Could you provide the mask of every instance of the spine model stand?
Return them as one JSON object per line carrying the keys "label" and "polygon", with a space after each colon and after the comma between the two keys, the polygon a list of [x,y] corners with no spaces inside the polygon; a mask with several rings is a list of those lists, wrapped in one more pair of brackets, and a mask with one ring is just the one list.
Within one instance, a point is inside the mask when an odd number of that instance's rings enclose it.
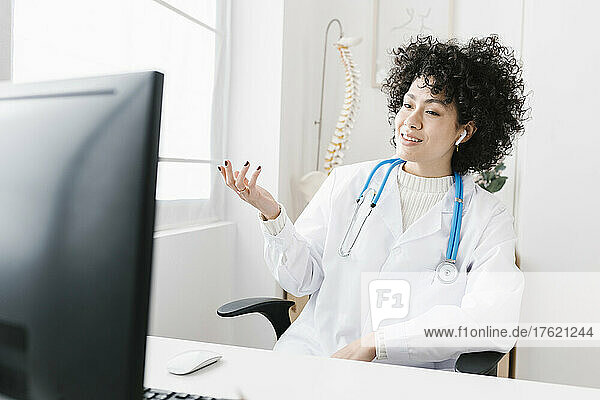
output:
{"label": "spine model stand", "polygon": [[[333,19],[328,23],[325,33],[321,82],[319,117],[314,123],[318,128],[318,134],[316,144],[316,150],[315,169],[302,176],[297,185],[297,190],[301,195],[305,205],[309,202],[330,173],[337,166],[342,164],[344,155],[343,151],[348,149],[348,140],[350,132],[356,119],[358,108],[358,100],[359,72],[352,59],[349,48],[362,42],[362,37],[348,37],[344,36],[341,22],[337,19]],[[336,125],[335,131],[327,148],[327,152],[324,158],[324,171],[320,170],[321,152],[321,140],[325,77],[328,42],[328,33],[332,25],[337,23],[340,33],[337,41],[333,46],[337,48],[345,71],[345,99],[343,109]]]}

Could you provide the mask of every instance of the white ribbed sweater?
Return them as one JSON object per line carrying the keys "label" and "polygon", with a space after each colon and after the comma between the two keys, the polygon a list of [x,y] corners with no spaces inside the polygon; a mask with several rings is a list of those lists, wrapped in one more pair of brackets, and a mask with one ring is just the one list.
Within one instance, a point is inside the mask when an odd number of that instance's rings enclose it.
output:
{"label": "white ribbed sweater", "polygon": [[[403,163],[402,168],[398,168],[397,181],[399,189],[404,231],[413,223],[430,209],[443,198],[445,194],[454,183],[454,175],[432,178],[421,177],[405,172]],[[259,211],[259,217],[262,222],[269,233],[276,235],[283,229],[285,222],[285,209],[280,203],[281,209],[280,215],[274,220],[265,220]]]}

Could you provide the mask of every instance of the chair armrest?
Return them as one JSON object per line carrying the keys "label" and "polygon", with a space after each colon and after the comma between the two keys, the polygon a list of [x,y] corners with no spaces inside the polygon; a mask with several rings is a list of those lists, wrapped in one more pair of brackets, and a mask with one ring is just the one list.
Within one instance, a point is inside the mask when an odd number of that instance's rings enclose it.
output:
{"label": "chair armrest", "polygon": [[278,340],[291,324],[289,313],[289,308],[295,304],[293,301],[277,298],[259,297],[247,298],[233,301],[225,304],[218,308],[217,314],[222,317],[232,317],[252,313],[259,313],[267,318],[271,322],[276,334]]}
{"label": "chair armrest", "polygon": [[505,353],[489,351],[465,353],[460,355],[456,363],[455,368],[456,372],[495,376],[497,373],[497,365],[500,360],[505,354]]}

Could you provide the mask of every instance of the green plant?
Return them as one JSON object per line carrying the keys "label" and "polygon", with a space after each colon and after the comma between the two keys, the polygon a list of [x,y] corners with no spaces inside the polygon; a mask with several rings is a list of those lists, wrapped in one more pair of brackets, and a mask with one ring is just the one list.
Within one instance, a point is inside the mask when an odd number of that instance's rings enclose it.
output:
{"label": "green plant", "polygon": [[492,193],[499,191],[503,187],[505,183],[508,178],[505,176],[501,176],[500,172],[506,168],[503,162],[500,163],[490,170],[482,172],[475,177],[475,181],[479,186]]}

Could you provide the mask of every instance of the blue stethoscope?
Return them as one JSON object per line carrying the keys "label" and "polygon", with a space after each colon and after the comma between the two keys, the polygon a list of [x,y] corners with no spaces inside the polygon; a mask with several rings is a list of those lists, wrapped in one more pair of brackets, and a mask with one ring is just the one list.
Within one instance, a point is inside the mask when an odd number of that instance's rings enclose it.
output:
{"label": "blue stethoscope", "polygon": [[[342,257],[348,257],[367,218],[371,213],[380,197],[390,174],[394,167],[406,161],[399,158],[394,158],[383,161],[376,165],[370,174],[356,202],[355,210],[343,240],[340,246],[339,253]],[[463,198],[463,182],[461,176],[456,172],[454,172],[455,184],[455,199],[449,240],[445,259],[436,267],[436,275],[441,282],[446,283],[452,283],[458,278],[458,270],[456,266],[456,258],[459,245],[462,216]],[[369,186],[373,176],[382,165],[391,164],[377,192]],[[373,193],[371,203],[367,211],[362,211],[362,215],[359,215],[362,209],[361,206],[366,198],[365,193],[368,189]],[[357,225],[358,218],[362,221]]]}

